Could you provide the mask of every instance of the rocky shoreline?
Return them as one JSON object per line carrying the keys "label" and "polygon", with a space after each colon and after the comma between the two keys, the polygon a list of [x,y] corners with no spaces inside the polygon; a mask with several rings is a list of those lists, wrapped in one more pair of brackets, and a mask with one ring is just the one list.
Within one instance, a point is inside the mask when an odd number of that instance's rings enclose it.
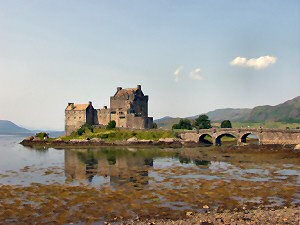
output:
{"label": "rocky shoreline", "polygon": [[186,218],[177,220],[170,220],[166,219],[158,220],[153,219],[141,220],[137,218],[133,220],[122,222],[106,222],[106,224],[133,224],[140,225],[144,224],[161,225],[177,224],[184,225],[194,224],[201,225],[243,225],[254,225],[271,224],[282,225],[287,224],[300,225],[300,206],[295,206],[293,207],[287,207],[276,209],[273,208],[269,209],[264,209],[264,208],[249,210],[245,208],[241,211],[232,211],[226,210],[223,212],[212,211],[208,210],[204,213],[200,213],[186,212]]}
{"label": "rocky shoreline", "polygon": [[[54,139],[42,139],[35,137],[31,136],[26,138],[20,142],[23,146],[32,147],[41,147],[64,148],[93,147],[109,147],[113,146],[128,147],[161,147],[180,148],[184,147],[191,148],[197,147],[210,146],[208,145],[202,144],[189,141],[185,141],[179,138],[162,138],[156,141],[154,140],[150,140],[138,139],[134,137],[127,140],[106,141],[106,140],[100,138],[84,139],[76,139],[64,140],[60,138]],[[272,152],[284,151],[300,153],[300,144],[296,145],[289,145],[271,144],[265,145],[249,144],[241,146],[238,146],[233,143],[232,144],[219,147],[220,151],[227,152],[225,151],[244,152],[246,151],[259,152],[265,151]]]}
{"label": "rocky shoreline", "polygon": [[196,147],[200,145],[193,142],[186,142],[181,139],[177,138],[162,138],[156,141],[152,140],[142,140],[135,138],[131,138],[127,140],[120,140],[109,142],[99,138],[85,139],[78,139],[64,140],[60,138],[53,140],[46,139],[42,139],[31,136],[32,137],[25,138],[20,144],[31,147],[37,146],[58,147],[80,147],[87,146],[85,147],[110,146],[154,146],[165,147],[163,146],[177,148],[185,146],[186,147]]}

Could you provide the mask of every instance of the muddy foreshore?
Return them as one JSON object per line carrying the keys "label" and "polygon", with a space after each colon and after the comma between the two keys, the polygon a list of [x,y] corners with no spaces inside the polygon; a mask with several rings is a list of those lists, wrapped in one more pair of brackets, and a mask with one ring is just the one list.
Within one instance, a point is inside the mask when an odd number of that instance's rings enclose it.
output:
{"label": "muddy foreshore", "polygon": [[167,220],[169,219],[157,220],[152,219],[144,220],[136,219],[123,222],[107,222],[104,224],[134,224],[138,225],[147,224],[165,225],[174,224],[187,225],[191,224],[206,225],[247,225],[245,224],[254,225],[271,224],[282,225],[286,224],[295,225],[300,225],[300,206],[295,206],[293,207],[287,207],[275,209],[275,208],[268,209],[260,208],[252,210],[249,210],[245,208],[241,211],[234,210],[234,211],[225,210],[223,211],[212,211],[208,210],[204,213],[198,213],[186,212],[186,218],[177,220]]}
{"label": "muddy foreshore", "polygon": [[[295,181],[295,177],[291,176],[281,183],[277,182],[279,178],[273,182],[255,181],[250,180],[256,175],[251,173],[244,177],[246,180],[233,179],[229,182],[205,180],[200,178],[196,180],[183,180],[172,175],[172,185],[180,185],[180,189],[170,190],[161,182],[157,182],[157,193],[167,202],[185,202],[192,205],[192,208],[170,212],[153,194],[153,189],[132,188],[136,183],[123,184],[121,190],[91,188],[83,185],[73,186],[52,184],[48,185],[33,183],[28,186],[0,185],[2,210],[0,214],[0,223],[11,224],[30,224],[38,221],[42,224],[69,224],[73,223],[108,224],[196,224],[204,225],[217,224],[293,224],[300,225],[300,208],[299,201],[291,201],[298,196],[298,186],[290,184]],[[190,150],[185,143],[178,142],[176,147],[172,141],[165,143],[161,141],[152,142],[148,141],[129,142],[127,141],[107,143],[101,140],[81,140],[65,141],[64,140],[23,140],[21,144],[37,149],[42,148],[71,149],[95,149],[103,147],[118,146],[122,149],[132,148],[139,149],[155,147],[164,151],[178,151],[185,158],[213,161],[226,161],[235,166],[239,163],[247,161],[254,162],[269,162],[272,158],[272,165],[278,162],[286,164],[291,163],[296,165],[300,156],[300,151],[295,149],[295,145],[258,145],[252,144],[241,146],[236,146],[232,143],[225,143],[221,146],[212,146],[204,150],[195,148],[200,145],[192,142]],[[247,192],[252,196],[258,196],[265,200],[257,203],[241,203],[236,199],[230,200],[228,196],[248,196]],[[176,175],[193,174],[199,173],[198,169],[175,167],[173,171]],[[154,168],[153,172],[160,173],[170,183],[169,170]],[[278,196],[286,201],[277,206],[271,204],[270,196]],[[64,170],[47,170],[42,176],[50,176]],[[31,173],[30,167],[24,167],[24,173]],[[138,177],[139,183],[143,183],[145,177]],[[240,167],[246,170],[251,168],[252,164],[246,167]],[[276,170],[271,170],[270,174],[275,174]],[[65,206],[72,210],[65,210]],[[221,205],[216,207],[216,202]],[[105,216],[99,215],[100,211]],[[199,184],[202,188],[196,188]]]}

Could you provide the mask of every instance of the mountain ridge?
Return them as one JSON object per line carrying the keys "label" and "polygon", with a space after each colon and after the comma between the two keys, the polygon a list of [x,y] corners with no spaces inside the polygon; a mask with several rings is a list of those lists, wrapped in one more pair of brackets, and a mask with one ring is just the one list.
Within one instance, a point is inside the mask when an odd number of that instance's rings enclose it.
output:
{"label": "mountain ridge", "polygon": [[12,122],[8,120],[0,120],[0,134],[18,134],[27,133],[31,133],[31,131],[25,128],[19,126]]}
{"label": "mountain ridge", "polygon": [[[267,121],[274,122],[285,122],[300,123],[300,95],[294,98],[273,106],[267,105],[258,106],[251,108],[228,108],[218,109],[204,113],[209,117],[212,122],[220,122],[227,119],[233,122],[255,122],[262,123]],[[165,127],[171,128],[172,124],[178,123],[180,119],[179,117],[175,118],[171,117],[164,117],[154,121],[160,127]],[[198,117],[200,114],[193,116],[185,117],[192,120]]]}
{"label": "mountain ridge", "polygon": [[11,121],[7,120],[0,120],[0,134],[4,135],[19,134],[33,134],[41,132],[45,132],[50,134],[51,137],[56,137],[64,135],[64,131],[48,130],[30,130],[17,125]]}

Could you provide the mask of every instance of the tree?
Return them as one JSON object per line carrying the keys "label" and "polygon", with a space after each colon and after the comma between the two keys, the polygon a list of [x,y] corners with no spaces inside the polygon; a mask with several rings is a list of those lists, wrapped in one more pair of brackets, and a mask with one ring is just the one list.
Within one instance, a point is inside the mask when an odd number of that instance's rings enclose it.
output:
{"label": "tree", "polygon": [[172,129],[181,129],[179,124],[173,124]]}
{"label": "tree", "polygon": [[113,120],[109,122],[106,128],[109,129],[114,129],[116,126],[116,122]]}
{"label": "tree", "polygon": [[156,123],[153,123],[153,129],[157,129],[158,127]]}
{"label": "tree", "polygon": [[192,130],[192,125],[190,120],[188,119],[180,119],[179,123],[178,124],[174,124],[172,127],[172,129],[181,129]]}
{"label": "tree", "polygon": [[210,121],[208,116],[204,114],[200,115],[196,120],[195,118],[195,127],[199,129],[208,129],[212,127],[211,125],[211,121]]}
{"label": "tree", "polygon": [[223,122],[222,120],[221,127],[222,128],[232,128],[232,124],[231,124],[230,120],[224,120]]}

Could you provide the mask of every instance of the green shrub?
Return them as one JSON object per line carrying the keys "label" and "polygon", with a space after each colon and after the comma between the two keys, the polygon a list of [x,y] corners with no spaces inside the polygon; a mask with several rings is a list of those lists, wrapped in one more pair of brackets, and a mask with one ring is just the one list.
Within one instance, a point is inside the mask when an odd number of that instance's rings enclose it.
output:
{"label": "green shrub", "polygon": [[49,135],[46,133],[44,132],[40,132],[35,135],[35,136],[41,139],[47,138],[45,139],[49,138]]}
{"label": "green shrub", "polygon": [[81,127],[77,130],[77,134],[80,136],[82,136],[85,132],[85,128]]}
{"label": "green shrub", "polygon": [[211,121],[210,121],[208,116],[204,114],[201,115],[197,118],[195,120],[195,127],[198,129],[208,129],[212,127],[211,125]]}
{"label": "green shrub", "polygon": [[223,122],[222,120],[221,127],[222,128],[232,128],[232,124],[231,124],[230,120],[224,120]]}
{"label": "green shrub", "polygon": [[102,134],[101,135],[100,133],[99,138],[106,139],[109,137],[109,134],[105,133]]}
{"label": "green shrub", "polygon": [[109,129],[114,129],[116,126],[116,122],[113,120],[109,122],[106,128]]}
{"label": "green shrub", "polygon": [[192,125],[190,120],[188,119],[180,119],[179,123],[178,124],[174,124],[172,127],[172,129],[179,129],[192,130]]}

